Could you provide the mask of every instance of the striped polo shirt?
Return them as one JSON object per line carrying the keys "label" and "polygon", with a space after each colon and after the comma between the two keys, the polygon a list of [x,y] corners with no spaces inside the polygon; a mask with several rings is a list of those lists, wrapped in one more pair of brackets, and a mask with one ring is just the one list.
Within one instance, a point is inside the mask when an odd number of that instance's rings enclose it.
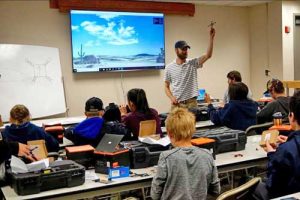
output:
{"label": "striped polo shirt", "polygon": [[202,67],[203,66],[199,64],[199,58],[196,58],[192,59],[187,59],[185,63],[178,65],[175,60],[168,65],[167,66],[165,70],[165,75],[164,80],[170,83],[171,87],[171,91],[172,93],[176,98],[179,102],[198,96],[198,90],[197,73],[197,69]]}

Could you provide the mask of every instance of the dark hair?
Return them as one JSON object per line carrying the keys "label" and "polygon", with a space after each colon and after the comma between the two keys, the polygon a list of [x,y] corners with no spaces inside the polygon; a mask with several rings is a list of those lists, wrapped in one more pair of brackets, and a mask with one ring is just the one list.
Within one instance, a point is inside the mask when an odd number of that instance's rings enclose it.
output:
{"label": "dark hair", "polygon": [[248,93],[248,89],[247,85],[242,82],[234,82],[236,83],[229,84],[229,87],[228,92],[230,100],[246,100],[247,98]]}
{"label": "dark hair", "polygon": [[116,121],[121,122],[121,113],[118,106],[117,105],[113,103],[109,103],[109,105],[105,108],[105,112],[103,116],[103,119],[106,121]]}
{"label": "dark hair", "polygon": [[290,98],[289,105],[289,109],[291,113],[294,113],[294,116],[297,121],[297,122],[300,126],[300,91],[296,91],[298,92],[295,92],[293,96]]}
{"label": "dark hair", "polygon": [[103,110],[103,104],[102,100],[97,97],[93,97],[89,99],[86,102],[85,107],[85,111],[88,112],[97,112]]}
{"label": "dark hair", "polygon": [[142,113],[143,113],[147,115],[152,115],[151,111],[150,110],[146,96],[146,94],[144,90],[142,89],[135,88],[128,91],[127,96],[128,101],[131,101],[136,107],[136,111]]}
{"label": "dark hair", "polygon": [[271,91],[273,88],[275,92],[278,93],[283,93],[285,89],[284,88],[283,83],[278,79],[272,79],[268,81],[267,84],[267,90],[270,91]]}
{"label": "dark hair", "polygon": [[233,80],[235,80],[237,82],[241,82],[242,80],[242,78],[240,72],[234,70],[232,71],[231,71],[227,74],[227,78]]}
{"label": "dark hair", "polygon": [[13,121],[12,123],[19,124],[17,125],[22,124],[26,122],[29,121],[30,115],[30,113],[27,107],[23,105],[19,104],[16,105],[12,108],[10,112],[10,116]]}

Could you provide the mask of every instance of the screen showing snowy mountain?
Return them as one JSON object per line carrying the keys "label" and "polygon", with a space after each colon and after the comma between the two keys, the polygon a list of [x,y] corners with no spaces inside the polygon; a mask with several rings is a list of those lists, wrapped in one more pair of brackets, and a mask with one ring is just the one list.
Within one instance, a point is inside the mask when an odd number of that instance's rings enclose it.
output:
{"label": "screen showing snowy mountain", "polygon": [[123,12],[85,11],[73,10],[70,12],[71,24],[72,48],[73,68],[73,72],[120,71],[125,71],[149,69],[164,69],[165,65],[164,27],[164,15],[159,13],[145,13]]}

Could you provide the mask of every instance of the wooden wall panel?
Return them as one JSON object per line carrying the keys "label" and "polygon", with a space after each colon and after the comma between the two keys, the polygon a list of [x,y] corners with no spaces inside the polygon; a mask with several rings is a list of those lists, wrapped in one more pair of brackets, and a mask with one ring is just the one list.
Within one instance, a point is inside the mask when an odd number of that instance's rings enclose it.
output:
{"label": "wooden wall panel", "polygon": [[167,14],[182,15],[186,15],[193,16],[195,12],[195,5],[190,3],[180,3],[158,2],[144,1],[122,0],[50,0],[50,8],[58,8],[62,12],[68,12],[72,9],[77,10],[96,10],[119,11],[124,11],[147,12],[157,12]]}

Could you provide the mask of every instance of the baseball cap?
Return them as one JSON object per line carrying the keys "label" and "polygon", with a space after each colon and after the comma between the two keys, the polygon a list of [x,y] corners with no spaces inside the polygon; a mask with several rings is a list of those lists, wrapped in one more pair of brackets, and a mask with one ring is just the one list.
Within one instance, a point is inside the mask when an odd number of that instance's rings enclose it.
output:
{"label": "baseball cap", "polygon": [[178,41],[175,43],[175,48],[179,48],[182,49],[186,47],[188,47],[190,50],[190,46],[186,43],[188,42],[182,40]]}
{"label": "baseball cap", "polygon": [[93,97],[91,98],[86,101],[85,110],[87,112],[97,112],[103,110],[103,104],[102,100],[96,97]]}

